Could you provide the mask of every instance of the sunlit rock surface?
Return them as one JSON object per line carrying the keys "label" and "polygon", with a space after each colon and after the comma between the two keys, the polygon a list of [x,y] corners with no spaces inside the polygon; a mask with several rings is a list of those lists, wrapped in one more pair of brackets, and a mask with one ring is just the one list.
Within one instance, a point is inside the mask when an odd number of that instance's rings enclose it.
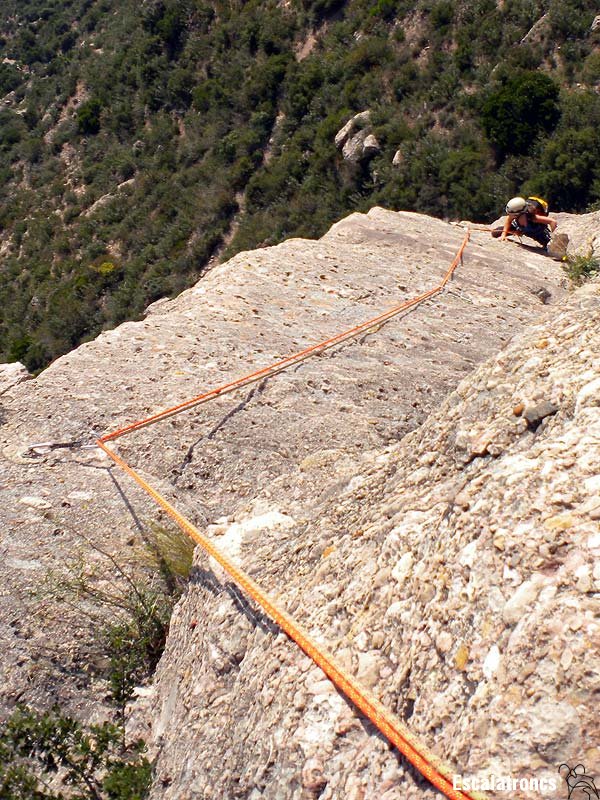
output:
{"label": "sunlit rock surface", "polygon": [[[562,267],[542,254],[474,231],[463,262],[446,292],[400,318],[265,382],[123,438],[114,447],[200,527],[215,539],[441,755],[465,774],[511,772],[518,776],[550,774],[563,759],[599,768],[592,683],[598,637],[593,616],[598,585],[599,361],[600,288],[593,282],[569,297]],[[2,396],[3,535],[0,705],[58,700],[76,712],[101,716],[107,689],[90,657],[99,633],[73,599],[40,590],[73,560],[95,580],[119,583],[119,570],[107,570],[104,552],[135,570],[144,560],[144,529],[164,519],[151,502],[97,451],[64,448],[32,454],[32,442],[82,442],[262,367],[368,319],[438,284],[463,239],[465,229],[423,216],[377,209],[341,221],[320,241],[297,240],[234,257],[174,300],[154,304],[144,322],[127,323],[57,361],[36,379],[14,387]],[[134,709],[130,728],[147,737],[158,760],[154,798],[415,798],[435,795],[351,709],[309,660],[231,590],[226,578],[199,554],[189,590],[177,609],[154,689]],[[582,217],[559,217],[575,248],[586,247],[600,227],[599,212]]]}

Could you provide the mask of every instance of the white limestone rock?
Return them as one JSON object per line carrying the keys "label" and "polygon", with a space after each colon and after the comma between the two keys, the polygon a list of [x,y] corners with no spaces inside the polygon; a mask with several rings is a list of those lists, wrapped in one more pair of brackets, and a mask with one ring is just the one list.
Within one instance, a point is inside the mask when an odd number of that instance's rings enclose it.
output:
{"label": "white limestone rock", "polygon": [[19,362],[11,362],[13,363],[0,364],[0,396],[16,385],[32,378],[26,367]]}
{"label": "white limestone rock", "polygon": [[356,114],[339,130],[335,136],[335,145],[338,149],[342,149],[351,135],[355,133],[358,130],[366,128],[370,122],[370,109]]}

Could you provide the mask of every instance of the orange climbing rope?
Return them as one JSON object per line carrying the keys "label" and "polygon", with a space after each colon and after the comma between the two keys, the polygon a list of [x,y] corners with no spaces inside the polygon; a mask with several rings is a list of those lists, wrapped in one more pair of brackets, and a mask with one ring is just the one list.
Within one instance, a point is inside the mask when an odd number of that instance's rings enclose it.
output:
{"label": "orange climbing rope", "polygon": [[124,435],[281,371],[348,339],[352,338],[441,292],[460,263],[471,234],[468,230],[452,263],[438,286],[362,324],[264,368],[170,408],[110,433],[97,440],[97,445],[147,493],[176,523],[188,535],[222,566],[233,579],[325,673],[332,681],[405,757],[437,788],[452,800],[486,800],[482,794],[454,788],[451,769],[438,757],[371,693],[367,690],[336,661],[333,655],[315,642],[308,633],[249,576],[239,568],[121,457],[109,448],[106,443]]}
{"label": "orange climbing rope", "polygon": [[259,586],[252,578],[239,568],[185,517],[179,512],[156,490],[118,455],[99,440],[98,444],[110,458],[143,488],[148,494],[175,522],[185,532],[222,566],[233,579],[269,616],[292,639],[304,650],[332,681],[429,781],[452,800],[482,800],[483,796],[475,792],[467,793],[453,788],[451,769],[429,750],[426,745],[407,729],[405,725],[376,698],[340,666],[332,655],[320,645],[316,644],[309,634]]}
{"label": "orange climbing rope", "polygon": [[470,233],[468,230],[453,261],[439,285],[390,309],[386,312],[324,341],[316,344],[250,374],[211,390],[158,413],[133,423],[101,437],[100,441],[105,442],[116,439],[140,428],[147,426],[196,406],[207,402],[282,371],[347,340],[355,337],[434,296],[443,290],[461,261],[464,250],[470,238]]}
{"label": "orange climbing rope", "polygon": [[456,226],[464,228],[465,227],[470,231],[477,231],[482,232],[491,233],[493,229],[491,226],[482,226],[474,225],[471,223],[461,223],[463,222],[455,223],[453,222],[449,224]]}

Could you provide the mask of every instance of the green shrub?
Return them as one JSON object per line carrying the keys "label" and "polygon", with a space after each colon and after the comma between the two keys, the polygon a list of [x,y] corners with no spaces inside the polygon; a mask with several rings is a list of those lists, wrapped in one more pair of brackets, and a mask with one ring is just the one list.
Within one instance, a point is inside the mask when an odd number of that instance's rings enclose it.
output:
{"label": "green shrub", "polygon": [[390,20],[394,18],[397,12],[397,8],[398,4],[397,0],[377,0],[377,2],[369,8],[368,12],[371,17],[379,17],[386,20]]}
{"label": "green shrub", "polygon": [[[124,718],[125,705],[132,698],[134,686],[145,683],[152,676],[164,649],[172,610],[185,587],[191,570],[194,545],[191,540],[177,529],[168,529],[154,524],[150,530],[143,529],[144,547],[134,554],[138,565],[136,576],[126,566],[85,537],[81,537],[101,558],[93,574],[78,558],[67,564],[61,572],[49,575],[41,592],[61,600],[71,595],[88,600],[89,613],[98,623],[99,634],[94,638],[94,648],[99,649],[100,661],[108,662],[103,674],[109,684],[111,696],[120,719]],[[110,571],[111,589],[102,588]],[[146,577],[139,577],[139,565],[147,569]]]}
{"label": "green shrub", "polygon": [[8,356],[10,361],[19,361],[25,363],[28,352],[33,343],[31,337],[27,334],[14,335],[14,333],[8,346]]}
{"label": "green shrub", "polygon": [[163,652],[174,602],[171,596],[162,591],[155,591],[136,584],[126,601],[128,606],[125,618],[108,626],[104,633],[105,640],[104,649],[109,659],[108,680],[113,701],[121,711],[132,696],[134,687],[147,681],[154,671]]}
{"label": "green shrub", "polygon": [[359,72],[362,73],[367,70],[390,61],[392,54],[391,49],[386,39],[377,37],[370,37],[362,40],[346,55],[345,62],[350,74]]}
{"label": "green shrub", "polygon": [[98,98],[91,98],[80,105],[77,111],[77,128],[79,133],[83,135],[94,135],[98,133],[100,129],[100,116],[102,109],[102,104]]}
{"label": "green shrub", "polygon": [[600,259],[596,257],[591,252],[586,255],[569,255],[563,263],[563,267],[569,278],[574,285],[578,286],[582,284],[587,280],[600,274]]}
{"label": "green shrub", "polygon": [[[86,728],[70,716],[64,715],[58,706],[47,712],[37,712],[20,705],[0,728],[0,796],[5,800],[64,800],[65,796],[98,800],[143,800],[147,795],[151,780],[151,765],[144,755],[145,745],[141,740],[126,745],[123,728],[108,722]],[[49,788],[51,784],[59,784],[56,789]]]}
{"label": "green shrub", "polygon": [[0,150],[4,149],[7,150],[20,141],[26,134],[26,128],[19,116],[9,111],[0,111]]}
{"label": "green shrub", "polygon": [[186,32],[186,28],[184,15],[185,11],[183,5],[172,0],[168,0],[149,5],[144,21],[146,28],[161,40],[166,49],[170,59],[174,58],[183,46]]}
{"label": "green shrub", "polygon": [[481,219],[489,209],[489,204],[482,195],[482,177],[486,169],[486,154],[468,147],[451,151],[441,162],[439,171],[440,191],[447,199],[447,209],[446,213],[453,217],[460,216],[469,219]]}
{"label": "green shrub", "polygon": [[455,9],[452,0],[440,0],[432,7],[430,15],[430,22],[435,30],[442,30],[447,29],[452,22],[454,18]]}
{"label": "green shrub", "polygon": [[399,102],[418,91],[421,85],[421,78],[419,70],[416,64],[410,62],[403,65],[396,70],[393,85],[395,97]]}
{"label": "green shrub", "polygon": [[314,16],[315,20],[319,20],[325,16],[333,13],[345,4],[345,0],[301,0],[303,8],[310,12]]}
{"label": "green shrub", "polygon": [[600,81],[600,50],[594,50],[585,60],[582,70],[582,77],[585,82],[591,85],[597,85]]}
{"label": "green shrub", "polygon": [[550,24],[550,34],[554,40],[564,41],[570,38],[583,37],[588,32],[597,9],[593,4],[589,4],[589,8],[584,7],[588,4],[575,0],[551,0],[548,12],[548,20]]}
{"label": "green shrub", "polygon": [[483,104],[481,117],[483,126],[489,139],[497,150],[501,158],[508,154],[523,154],[534,148],[538,135],[553,130],[561,116],[558,101],[559,89],[552,79],[543,74],[535,72],[523,72],[509,78],[504,85],[490,94]]}
{"label": "green shrub", "polygon": [[600,167],[596,155],[600,146],[600,133],[597,128],[587,127],[581,130],[567,130],[554,137],[544,148],[536,181],[542,193],[552,199],[553,206],[560,210],[584,211],[590,203],[600,199]]}
{"label": "green shrub", "polygon": [[244,98],[248,109],[253,109],[260,103],[265,102],[272,104],[275,100],[280,85],[285,75],[289,60],[288,56],[274,55],[261,62],[257,62],[257,67],[250,79],[246,83],[244,89]]}
{"label": "green shrub", "polygon": [[7,63],[0,63],[0,96],[3,96],[13,90],[22,82],[22,78],[20,70],[14,65]]}

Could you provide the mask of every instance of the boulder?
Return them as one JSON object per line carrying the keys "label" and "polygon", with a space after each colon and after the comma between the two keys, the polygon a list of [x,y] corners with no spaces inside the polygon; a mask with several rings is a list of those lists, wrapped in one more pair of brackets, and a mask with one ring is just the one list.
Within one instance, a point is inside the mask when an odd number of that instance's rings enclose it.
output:
{"label": "boulder", "polygon": [[342,148],[353,133],[363,128],[369,124],[371,114],[370,110],[364,110],[366,111],[360,112],[350,119],[338,132],[335,137],[335,144],[338,149]]}
{"label": "boulder", "polygon": [[343,159],[351,163],[358,163],[363,159],[365,142],[369,135],[367,130],[364,129],[359,131],[346,141],[343,147],[342,151]]}
{"label": "boulder", "polygon": [[379,153],[381,148],[375,136],[369,133],[367,129],[359,130],[359,131],[347,140],[343,147],[342,152],[343,158],[347,161],[355,164],[369,159]]}
{"label": "boulder", "polygon": [[379,143],[377,139],[374,134],[369,134],[365,139],[363,145],[363,158],[368,158],[372,157],[376,155],[380,152],[381,148]]}
{"label": "boulder", "polygon": [[349,120],[343,128],[339,130],[335,137],[336,148],[341,149],[344,160],[355,164],[372,157],[381,151],[380,145],[376,138],[369,130],[370,116],[370,109],[357,114]]}

